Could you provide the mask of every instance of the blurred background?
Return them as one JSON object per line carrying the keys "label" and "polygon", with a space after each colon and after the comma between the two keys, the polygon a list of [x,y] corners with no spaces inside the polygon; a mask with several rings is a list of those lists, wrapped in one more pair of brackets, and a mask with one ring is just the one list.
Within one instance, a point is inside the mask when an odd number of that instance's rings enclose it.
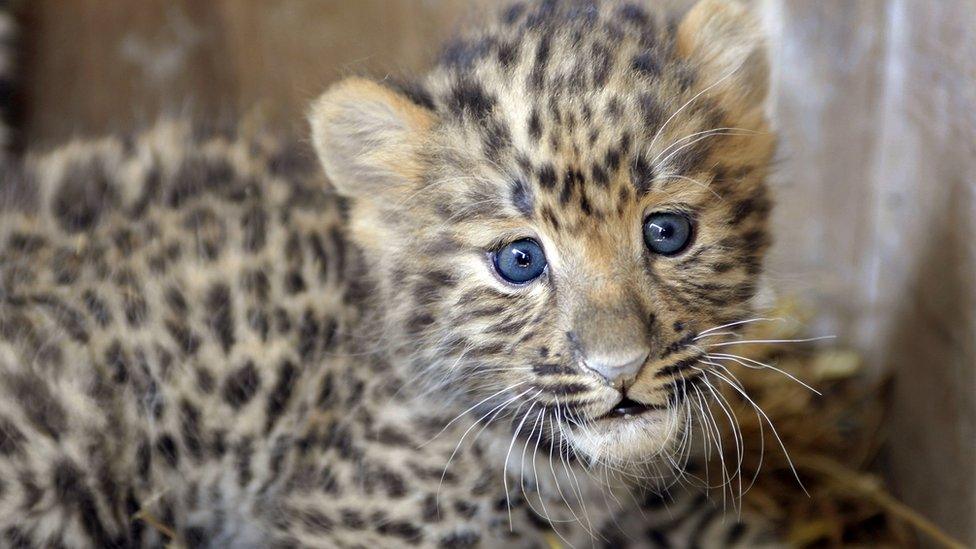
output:
{"label": "blurred background", "polygon": [[[808,330],[812,335],[837,334],[841,344],[859,349],[874,376],[892,375],[884,470],[896,494],[963,542],[976,547],[976,16],[976,0],[753,0],[769,34],[773,79],[770,113],[783,138],[776,183],[776,244],[769,264],[772,282],[780,293],[799,296],[816,314]],[[20,145],[44,149],[76,137],[88,137],[147,125],[163,114],[184,114],[217,121],[243,117],[303,140],[306,134],[303,109],[329,83],[349,74],[392,75],[419,73],[430,63],[440,42],[475,4],[490,5],[492,0],[34,0],[22,3],[22,75],[25,80],[20,112]]]}

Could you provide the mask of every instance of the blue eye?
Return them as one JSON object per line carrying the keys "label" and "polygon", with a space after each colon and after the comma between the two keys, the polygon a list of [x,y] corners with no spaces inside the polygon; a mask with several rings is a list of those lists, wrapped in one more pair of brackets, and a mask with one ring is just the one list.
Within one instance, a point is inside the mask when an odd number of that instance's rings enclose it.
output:
{"label": "blue eye", "polygon": [[542,247],[533,239],[523,239],[508,244],[494,253],[493,261],[496,269],[500,276],[511,283],[520,284],[530,281],[540,276],[545,270],[547,263]]}
{"label": "blue eye", "polygon": [[693,229],[691,220],[685,215],[674,213],[652,213],[645,221],[643,230],[645,243],[652,253],[668,256],[678,254],[687,248],[691,241]]}

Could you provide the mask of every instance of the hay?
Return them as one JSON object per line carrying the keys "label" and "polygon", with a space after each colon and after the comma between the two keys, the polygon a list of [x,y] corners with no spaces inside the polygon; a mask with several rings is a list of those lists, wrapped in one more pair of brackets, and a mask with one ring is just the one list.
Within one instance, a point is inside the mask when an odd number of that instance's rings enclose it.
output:
{"label": "hay", "polygon": [[[850,546],[916,546],[918,534],[943,547],[963,547],[920,514],[895,499],[886,489],[879,463],[884,444],[885,380],[874,380],[865,372],[858,354],[829,345],[766,343],[755,343],[708,349],[713,352],[729,351],[776,367],[822,392],[821,397],[785,375],[766,369],[751,369],[727,360],[723,363],[740,381],[744,390],[770,418],[792,462],[793,468],[766,422],[737,391],[725,385],[721,391],[735,410],[745,444],[741,453],[743,490],[748,489],[740,504],[771,518],[792,547]],[[799,338],[801,322],[773,321],[750,324],[740,340],[778,340]],[[733,466],[739,459],[733,434],[726,424],[722,431],[724,461]],[[792,319],[800,316],[795,305],[785,303],[773,316]],[[708,462],[713,472],[722,466],[716,451]],[[738,477],[722,490],[738,495]],[[733,341],[734,337],[715,337],[708,342]],[[714,416],[721,421],[725,415],[716,407]]]}

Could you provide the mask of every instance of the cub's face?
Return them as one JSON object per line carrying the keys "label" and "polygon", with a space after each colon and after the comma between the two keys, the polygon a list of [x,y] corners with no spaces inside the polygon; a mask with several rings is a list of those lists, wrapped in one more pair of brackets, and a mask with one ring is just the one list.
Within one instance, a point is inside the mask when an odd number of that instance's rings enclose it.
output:
{"label": "cub's face", "polygon": [[766,70],[754,25],[739,6],[706,0],[671,26],[629,4],[605,3],[574,10],[549,3],[533,9],[509,10],[491,33],[456,43],[423,87],[404,89],[353,79],[336,85],[317,102],[312,113],[313,138],[327,173],[339,191],[353,199],[352,234],[365,253],[379,288],[378,302],[388,326],[387,341],[409,358],[409,376],[440,397],[456,399],[484,422],[507,417],[523,435],[548,437],[588,458],[622,464],[645,462],[670,449],[681,436],[691,406],[712,396],[704,382],[721,383],[721,371],[712,370],[705,357],[709,330],[746,319],[767,243],[765,177],[773,146],[762,112]]}

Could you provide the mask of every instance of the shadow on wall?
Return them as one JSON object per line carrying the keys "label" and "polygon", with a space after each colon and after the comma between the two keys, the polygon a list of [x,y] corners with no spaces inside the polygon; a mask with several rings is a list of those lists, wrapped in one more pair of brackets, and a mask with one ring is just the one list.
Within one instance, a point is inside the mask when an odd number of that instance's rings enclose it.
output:
{"label": "shadow on wall", "polygon": [[972,491],[976,483],[976,407],[974,369],[976,362],[976,339],[971,329],[976,325],[976,303],[965,296],[973,296],[972,272],[967,273],[967,256],[970,252],[974,223],[971,212],[966,212],[966,181],[955,181],[952,193],[947,196],[945,214],[934,221],[932,244],[927,253],[918,257],[913,278],[905,288],[901,305],[896,311],[883,365],[895,375],[888,428],[890,477],[907,503],[927,516],[938,518],[951,534],[962,540],[976,540],[976,494]]}

